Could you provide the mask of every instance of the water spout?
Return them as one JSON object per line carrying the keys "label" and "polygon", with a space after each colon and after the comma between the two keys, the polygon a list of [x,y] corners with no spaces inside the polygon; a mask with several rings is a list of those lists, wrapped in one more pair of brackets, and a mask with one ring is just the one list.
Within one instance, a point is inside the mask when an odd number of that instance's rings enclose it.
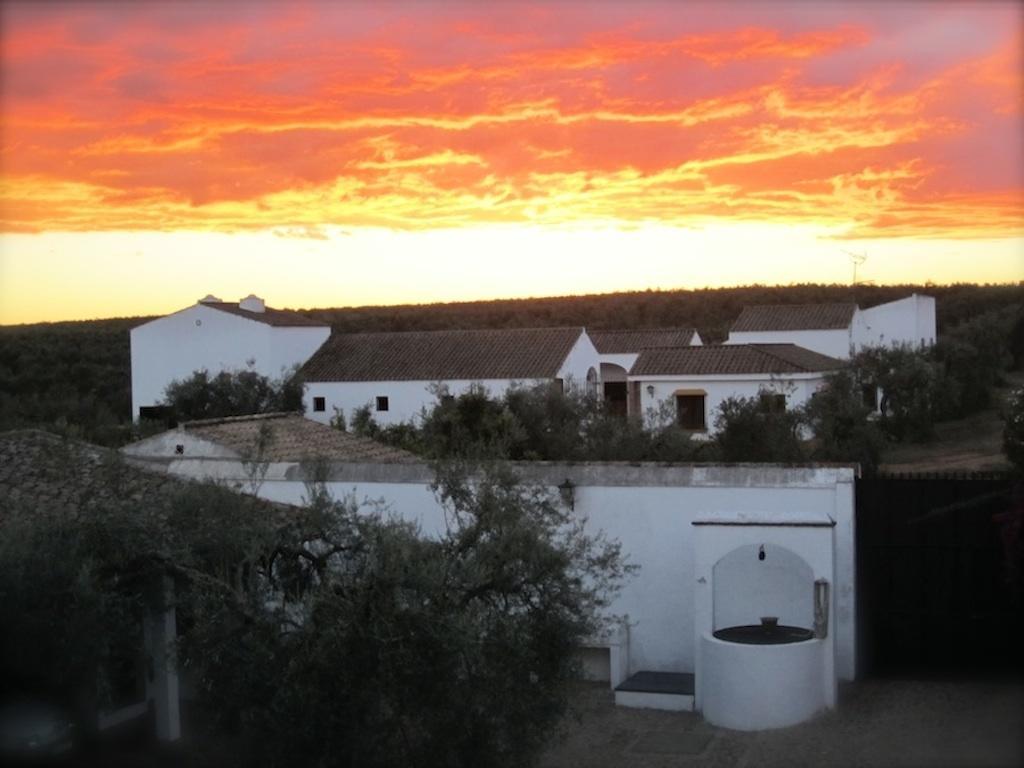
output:
{"label": "water spout", "polygon": [[829,598],[830,586],[828,581],[824,579],[819,579],[814,582],[813,598],[814,610],[814,636],[820,638],[825,638],[828,634],[829,604]]}

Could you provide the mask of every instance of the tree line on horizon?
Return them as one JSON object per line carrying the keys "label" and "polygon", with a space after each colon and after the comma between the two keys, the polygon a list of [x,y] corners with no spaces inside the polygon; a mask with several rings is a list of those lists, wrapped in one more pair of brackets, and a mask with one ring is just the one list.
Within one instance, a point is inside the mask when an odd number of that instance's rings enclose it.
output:
{"label": "tree line on horizon", "polygon": [[[867,307],[901,298],[915,291],[936,297],[939,336],[989,312],[1015,312],[1024,319],[1024,285],[1010,285],[845,285],[750,286],[709,289],[623,292],[611,294],[415,305],[300,309],[303,314],[329,323],[336,332],[358,332],[558,326],[583,326],[594,329],[623,329],[665,327],[696,327],[705,343],[722,341],[743,307],[761,304],[797,304],[851,302]],[[34,427],[59,432],[104,445],[122,445],[135,437],[130,416],[130,329],[154,318],[141,317],[9,326],[0,326],[0,430]],[[1018,320],[1005,342],[1017,368],[1024,360],[1024,320]]]}

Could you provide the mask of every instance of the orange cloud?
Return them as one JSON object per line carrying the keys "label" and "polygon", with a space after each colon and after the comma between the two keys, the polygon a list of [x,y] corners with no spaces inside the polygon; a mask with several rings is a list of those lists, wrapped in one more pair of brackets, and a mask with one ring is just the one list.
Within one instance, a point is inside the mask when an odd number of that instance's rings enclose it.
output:
{"label": "orange cloud", "polygon": [[[1019,11],[1010,5],[961,10],[910,5],[889,17],[878,7],[863,18],[838,18],[845,5],[773,17],[769,5],[700,7],[700,13],[673,5],[599,6],[603,13],[510,4],[483,10],[464,5],[308,6],[254,5],[248,18],[226,5],[12,5],[5,7],[0,63],[5,78],[0,98],[0,223],[5,231],[210,230],[272,229],[286,237],[315,237],[324,226],[381,226],[416,229],[502,222],[553,224],[596,220],[627,225],[651,221],[684,226],[711,220],[775,221],[845,227],[850,236],[995,237],[1021,234],[1024,209]],[[948,34],[949,46],[917,44],[925,20],[931,35]]]}

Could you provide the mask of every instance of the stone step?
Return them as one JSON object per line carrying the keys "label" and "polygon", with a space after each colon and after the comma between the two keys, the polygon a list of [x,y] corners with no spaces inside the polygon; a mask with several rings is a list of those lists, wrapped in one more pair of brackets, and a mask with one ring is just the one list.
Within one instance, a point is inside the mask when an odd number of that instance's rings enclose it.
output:
{"label": "stone step", "polygon": [[667,710],[672,711],[694,711],[694,675],[690,673],[679,673],[648,671],[639,671],[615,688],[615,702],[618,706]]}

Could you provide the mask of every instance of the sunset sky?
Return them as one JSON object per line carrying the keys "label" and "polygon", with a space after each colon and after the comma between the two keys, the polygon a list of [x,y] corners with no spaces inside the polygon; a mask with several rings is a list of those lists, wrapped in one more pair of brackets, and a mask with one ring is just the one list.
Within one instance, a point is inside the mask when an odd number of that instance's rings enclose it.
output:
{"label": "sunset sky", "polygon": [[1024,280],[1024,3],[766,2],[683,3],[583,2],[202,3],[182,2],[1,3],[0,8],[0,324],[170,312],[211,293],[232,301],[253,291],[277,307],[344,306],[761,283],[850,282],[853,253],[868,256],[857,276],[877,283]]}

